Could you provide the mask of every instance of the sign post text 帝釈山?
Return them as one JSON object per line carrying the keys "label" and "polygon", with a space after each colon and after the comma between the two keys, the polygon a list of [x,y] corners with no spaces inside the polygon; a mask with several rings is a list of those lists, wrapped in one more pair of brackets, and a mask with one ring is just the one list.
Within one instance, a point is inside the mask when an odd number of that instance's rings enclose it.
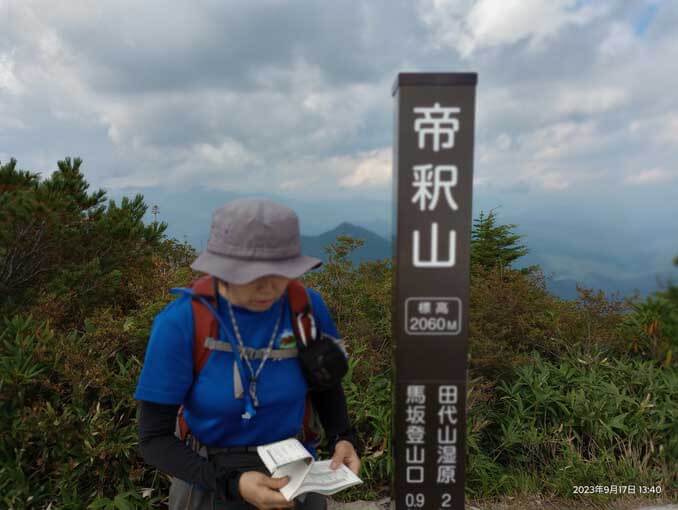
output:
{"label": "sign post text \u5e1d\u91c8\u5c71", "polygon": [[400,73],[394,85],[395,117],[393,200],[395,239],[394,248],[393,322],[394,362],[393,456],[395,464],[393,494],[397,510],[434,509],[464,509],[465,412],[467,369],[473,165],[476,73]]}

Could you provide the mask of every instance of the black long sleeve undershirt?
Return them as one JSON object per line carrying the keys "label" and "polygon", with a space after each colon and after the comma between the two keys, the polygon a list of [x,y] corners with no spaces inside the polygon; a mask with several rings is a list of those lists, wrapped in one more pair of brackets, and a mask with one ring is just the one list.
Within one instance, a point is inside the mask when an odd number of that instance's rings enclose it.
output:
{"label": "black long sleeve undershirt", "polygon": [[317,412],[324,430],[327,441],[327,448],[331,455],[334,451],[335,444],[340,440],[346,440],[352,443],[357,452],[357,443],[354,429],[350,425],[345,396],[342,385],[339,383],[336,387],[322,392],[311,392],[311,398],[313,406]]}
{"label": "black long sleeve undershirt", "polygon": [[179,405],[172,405],[160,404],[140,400],[139,405],[138,425],[139,429],[139,450],[145,462],[170,475],[188,482],[197,484],[207,490],[214,491],[219,499],[230,501],[242,501],[238,488],[240,472],[227,466],[217,466],[213,461],[205,459],[191,449],[174,435]]}
{"label": "black long sleeve undershirt", "polygon": [[[146,401],[139,401],[138,425],[139,429],[139,450],[145,462],[170,475],[191,483],[195,483],[208,490],[214,491],[219,499],[229,501],[242,501],[238,488],[240,476],[244,471],[235,466],[219,465],[200,456],[174,435],[178,405],[159,404]],[[337,441],[345,439],[356,445],[355,436],[350,426],[347,413],[345,396],[341,383],[334,388],[321,392],[312,392],[311,397],[328,440],[328,451],[333,452]]]}

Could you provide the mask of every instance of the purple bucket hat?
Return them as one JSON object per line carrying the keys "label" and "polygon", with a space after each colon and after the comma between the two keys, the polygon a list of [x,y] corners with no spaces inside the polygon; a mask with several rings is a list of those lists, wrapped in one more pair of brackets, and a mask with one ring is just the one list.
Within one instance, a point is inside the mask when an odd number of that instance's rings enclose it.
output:
{"label": "purple bucket hat", "polygon": [[298,217],[292,209],[267,199],[244,198],[231,201],[213,213],[210,235],[207,247],[191,265],[192,269],[210,274],[224,281],[237,284],[245,284],[265,275],[280,275],[290,278],[296,278],[313,269],[323,265],[320,259],[302,255]]}

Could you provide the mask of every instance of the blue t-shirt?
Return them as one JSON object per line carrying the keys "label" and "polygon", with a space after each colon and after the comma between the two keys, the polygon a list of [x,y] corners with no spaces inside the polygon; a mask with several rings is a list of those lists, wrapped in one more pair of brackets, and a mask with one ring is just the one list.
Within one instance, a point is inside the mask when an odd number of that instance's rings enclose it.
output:
{"label": "blue t-shirt", "polygon": [[[195,380],[193,374],[193,358],[194,324],[190,297],[184,295],[168,304],[154,319],[143,367],[133,398],[163,404],[183,404],[185,419],[192,433],[201,443],[215,447],[259,445],[293,437],[301,430],[306,396],[308,388],[297,358],[268,359],[259,375],[256,390],[259,406],[247,425],[241,424],[241,416],[244,411],[244,398],[236,399],[234,395],[234,356],[232,352],[212,351],[207,362]],[[278,317],[282,314],[273,349],[296,348],[286,292],[266,311],[258,312],[231,305],[244,345],[258,349],[267,347]],[[316,290],[307,288],[318,329],[325,335],[339,342],[336,326],[323,299]],[[218,310],[226,328],[226,332],[220,331],[220,340],[237,342],[225,299],[220,296]],[[246,361],[242,360],[244,389],[250,376]],[[262,360],[250,359],[255,374]]]}

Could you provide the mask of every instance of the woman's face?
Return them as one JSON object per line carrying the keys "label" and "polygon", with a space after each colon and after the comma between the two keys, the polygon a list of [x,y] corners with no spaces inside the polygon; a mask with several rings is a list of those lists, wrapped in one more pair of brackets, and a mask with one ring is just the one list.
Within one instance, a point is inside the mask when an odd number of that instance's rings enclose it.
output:
{"label": "woman's face", "polygon": [[246,284],[240,284],[228,283],[225,287],[223,282],[219,282],[219,292],[231,302],[232,304],[246,308],[252,311],[264,311],[271,307],[274,302],[282,296],[290,280],[289,278],[283,276],[273,275],[266,275]]}

